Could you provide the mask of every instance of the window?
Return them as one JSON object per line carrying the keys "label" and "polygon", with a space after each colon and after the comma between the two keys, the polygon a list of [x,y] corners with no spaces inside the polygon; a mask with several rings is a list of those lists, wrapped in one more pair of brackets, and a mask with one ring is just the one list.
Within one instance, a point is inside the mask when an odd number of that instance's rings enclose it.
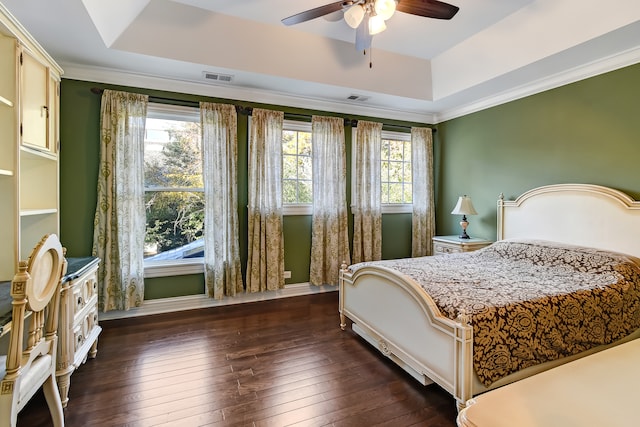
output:
{"label": "window", "polygon": [[381,200],[383,207],[383,212],[389,213],[410,211],[409,207],[412,205],[412,181],[411,158],[411,147],[410,134],[395,132],[382,131],[381,158]]}
{"label": "window", "polygon": [[161,265],[165,267],[196,262],[202,264],[204,245],[202,237],[204,225],[204,193],[203,189],[200,120],[198,108],[194,108],[153,104],[149,104],[145,129],[144,154],[145,172],[144,185],[146,214],[145,257],[145,271],[147,277],[161,276],[167,274],[185,274],[202,271],[202,267],[190,272],[180,268],[162,274],[153,274],[154,267]]}
{"label": "window", "polygon": [[311,214],[312,198],[312,143],[311,124],[307,123],[285,120],[283,126],[283,213],[292,215]]}

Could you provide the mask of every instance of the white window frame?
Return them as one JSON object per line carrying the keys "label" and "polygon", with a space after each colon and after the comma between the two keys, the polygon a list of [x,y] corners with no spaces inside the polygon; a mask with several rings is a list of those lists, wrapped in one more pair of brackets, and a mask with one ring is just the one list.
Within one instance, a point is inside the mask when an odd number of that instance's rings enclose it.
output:
{"label": "white window frame", "polygon": [[[157,261],[144,261],[144,277],[148,278],[174,276],[180,275],[197,274],[204,272],[204,257],[177,260]],[[147,117],[151,118],[160,119],[195,121],[200,122],[200,111],[198,107],[192,107],[171,105],[155,103],[149,103],[147,109]],[[184,190],[191,191],[199,191],[196,189],[190,188]],[[180,190],[179,187],[174,189]]]}
{"label": "white window frame", "polygon": [[[283,201],[283,215],[289,216],[300,215],[312,215],[313,209],[313,203],[307,203],[285,204]],[[283,130],[288,130],[312,133],[312,125],[310,122],[306,122],[291,120],[284,120],[283,125]]]}
{"label": "white window frame", "polygon": [[[413,213],[413,207],[412,203],[381,203],[381,210],[382,214],[390,214]],[[382,130],[381,135],[381,139],[393,140],[411,142],[411,133]],[[357,127],[352,128],[352,146],[356,139]],[[355,195],[355,180],[351,179],[351,194]],[[355,154],[352,149],[352,171],[355,171]],[[354,207],[353,198],[352,200],[352,208]]]}

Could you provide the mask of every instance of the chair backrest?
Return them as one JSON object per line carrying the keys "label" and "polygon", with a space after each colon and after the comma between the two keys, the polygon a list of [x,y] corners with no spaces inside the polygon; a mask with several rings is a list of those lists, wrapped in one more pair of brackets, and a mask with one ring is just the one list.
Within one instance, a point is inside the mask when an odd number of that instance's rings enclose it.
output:
{"label": "chair backrest", "polygon": [[[55,382],[55,366],[57,346],[57,333],[61,280],[66,271],[66,262],[63,249],[57,236],[52,234],[43,237],[33,250],[28,261],[20,261],[17,272],[12,281],[11,290],[13,301],[11,334],[6,361],[6,372],[0,386],[0,407],[15,415],[41,386],[47,380]],[[29,381],[24,380],[29,369],[37,362],[40,367],[36,370],[43,374],[41,379],[29,377]],[[5,400],[9,395],[13,395],[11,404]],[[48,367],[44,370],[41,365],[46,361]],[[28,324],[28,332],[25,341],[25,328]],[[9,414],[2,414],[1,418]]]}
{"label": "chair backrest", "polygon": [[[21,368],[22,362],[29,362],[23,357],[33,352],[32,359],[40,354],[49,353],[51,348],[45,342],[57,333],[59,306],[59,293],[61,279],[65,272],[66,266],[62,247],[56,235],[52,234],[43,237],[39,243],[35,246],[28,260],[19,262],[19,271],[13,278],[11,293],[13,300],[13,310],[11,336],[7,358],[7,375]],[[25,314],[30,312],[29,328],[26,348],[23,349]],[[44,312],[49,305],[49,313]]]}

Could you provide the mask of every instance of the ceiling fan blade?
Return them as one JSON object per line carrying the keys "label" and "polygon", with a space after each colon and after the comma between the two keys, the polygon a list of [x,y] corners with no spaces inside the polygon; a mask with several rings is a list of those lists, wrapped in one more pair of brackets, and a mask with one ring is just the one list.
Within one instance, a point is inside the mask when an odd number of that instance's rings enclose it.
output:
{"label": "ceiling fan blade", "polygon": [[364,18],[356,30],[356,37],[355,46],[357,51],[363,51],[371,47],[372,39],[372,35],[369,34],[368,24],[369,18],[369,14],[365,14]]}
{"label": "ceiling fan blade", "polygon": [[426,17],[438,19],[443,19],[447,20],[452,18],[459,11],[459,7],[436,0],[399,0],[397,5],[396,10],[405,13]]}
{"label": "ceiling fan blade", "polygon": [[300,23],[307,21],[342,10],[344,4],[350,2],[340,1],[332,3],[312,9],[291,16],[281,20],[282,23],[288,26]]}

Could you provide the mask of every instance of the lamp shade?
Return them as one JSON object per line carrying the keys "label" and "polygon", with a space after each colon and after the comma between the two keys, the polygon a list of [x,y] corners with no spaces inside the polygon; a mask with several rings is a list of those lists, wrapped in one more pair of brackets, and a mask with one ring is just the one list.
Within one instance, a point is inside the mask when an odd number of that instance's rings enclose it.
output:
{"label": "lamp shade", "polygon": [[374,5],[374,9],[376,13],[376,15],[380,16],[383,20],[387,20],[392,17],[396,9],[396,0],[376,0]]}
{"label": "lamp shade", "polygon": [[373,16],[371,16],[369,20],[369,33],[370,35],[374,35],[378,34],[382,32],[386,29],[386,25],[384,19],[377,15]]}
{"label": "lamp shade", "polygon": [[456,205],[451,213],[451,214],[464,215],[478,215],[473,205],[470,197],[463,195],[465,196],[460,196],[458,200]]}
{"label": "lamp shade", "polygon": [[352,28],[358,28],[364,17],[365,11],[361,4],[357,4],[347,9],[344,13],[344,18],[347,24]]}

